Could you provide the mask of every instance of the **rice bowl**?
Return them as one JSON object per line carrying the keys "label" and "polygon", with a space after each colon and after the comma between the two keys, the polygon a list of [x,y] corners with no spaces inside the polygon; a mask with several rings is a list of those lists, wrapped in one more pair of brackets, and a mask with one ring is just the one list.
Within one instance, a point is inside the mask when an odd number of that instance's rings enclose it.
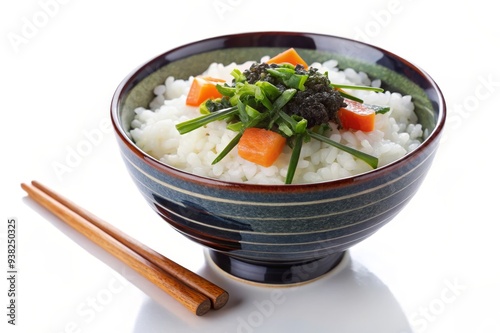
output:
{"label": "rice bowl", "polygon": [[[208,249],[208,258],[230,275],[249,281],[276,284],[290,284],[312,280],[321,276],[340,263],[346,250],[373,234],[396,216],[417,192],[433,162],[446,118],[446,105],[440,89],[429,75],[416,66],[392,53],[371,45],[339,37],[307,33],[270,31],[220,36],[193,42],[165,52],[146,62],[124,78],[114,94],[111,104],[111,117],[124,163],[135,185],[153,210],[181,234]],[[327,64],[332,59],[338,62],[335,81],[370,78],[371,84],[382,86],[387,92],[373,96],[393,107],[387,133],[380,128],[373,132],[385,134],[382,139],[367,138],[367,133],[349,133],[342,139],[366,149],[379,149],[383,165],[367,171],[343,161],[340,153],[327,153],[320,147],[312,147],[309,156],[305,148],[303,158],[308,164],[292,184],[283,184],[276,180],[279,168],[266,176],[275,167],[263,168],[249,166],[237,172],[234,179],[244,179],[236,181],[213,177],[204,168],[200,157],[208,154],[220,141],[215,139],[207,149],[208,140],[194,138],[184,149],[187,153],[181,158],[179,138],[164,136],[175,132],[175,123],[198,115],[196,108],[186,109],[182,98],[191,77],[209,70],[220,71],[223,67],[255,61],[290,47],[300,49],[308,63]],[[333,164],[358,174],[350,176],[338,172],[338,179],[325,181],[325,168],[307,169],[316,163],[331,162],[333,157]],[[405,149],[388,155],[384,157],[385,148],[398,144]],[[180,160],[177,168],[166,162],[165,151]],[[191,163],[202,165],[195,172],[182,169]],[[219,125],[212,123],[206,128],[213,131]],[[158,140],[149,140],[149,130]]]}

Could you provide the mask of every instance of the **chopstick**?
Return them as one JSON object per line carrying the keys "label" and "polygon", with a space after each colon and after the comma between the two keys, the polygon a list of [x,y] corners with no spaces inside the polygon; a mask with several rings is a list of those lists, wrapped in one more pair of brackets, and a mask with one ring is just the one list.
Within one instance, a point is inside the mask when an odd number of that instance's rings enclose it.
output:
{"label": "chopstick", "polygon": [[167,258],[127,235],[101,219],[36,181],[32,181],[31,185],[21,184],[21,186],[31,198],[99,246],[130,267],[178,301],[189,310],[199,316],[208,312],[210,308],[219,309],[227,303],[229,296],[227,292],[218,286]]}

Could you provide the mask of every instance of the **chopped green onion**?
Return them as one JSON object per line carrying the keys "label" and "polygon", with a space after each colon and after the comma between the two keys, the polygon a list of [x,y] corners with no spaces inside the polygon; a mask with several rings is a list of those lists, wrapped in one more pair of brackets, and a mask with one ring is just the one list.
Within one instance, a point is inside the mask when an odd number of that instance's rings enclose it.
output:
{"label": "chopped green onion", "polygon": [[243,130],[244,128],[244,123],[240,122],[230,123],[227,124],[226,128],[230,130],[235,132],[239,132]]}
{"label": "chopped green onion", "polygon": [[244,131],[240,131],[229,143],[217,157],[212,161],[212,165],[217,163],[225,157],[238,143],[242,136],[243,132]]}
{"label": "chopped green onion", "polygon": [[272,116],[271,114],[271,119],[268,125],[268,129],[271,129],[274,125],[275,121],[277,120],[279,116],[279,112],[293,97],[296,94],[297,90],[295,89],[286,89],[274,102],[271,110]]}
{"label": "chopped green onion", "polygon": [[378,168],[378,158],[347,146],[339,143],[328,138],[320,134],[316,133],[312,131],[308,131],[309,135],[313,138],[319,141],[326,143],[339,149],[349,153],[365,162],[373,168]]}
{"label": "chopped green onion", "polygon": [[284,111],[280,110],[279,113],[279,117],[292,129],[294,133],[304,133],[307,128],[307,120],[303,118],[302,118],[298,121],[291,116],[284,112]]}
{"label": "chopped green onion", "polygon": [[259,81],[254,84],[263,90],[262,91],[266,94],[266,95],[269,99],[274,101],[281,93],[281,91],[274,85],[269,82],[265,81]]}
{"label": "chopped green onion", "polygon": [[176,129],[178,130],[180,134],[184,134],[194,130],[203,126],[209,123],[217,120],[221,120],[234,114],[239,111],[237,107],[231,107],[217,111],[180,123],[176,125]]}
{"label": "chopped green onion", "polygon": [[331,86],[334,88],[339,89],[344,89],[361,90],[365,90],[377,92],[382,92],[385,90],[384,89],[377,87],[367,86],[351,85],[337,84],[333,84],[332,82]]}
{"label": "chopped green onion", "polygon": [[295,138],[291,157],[290,158],[289,164],[286,177],[285,180],[285,184],[291,184],[293,180],[296,170],[300,156],[304,135],[304,133],[300,133],[295,136]]}
{"label": "chopped green onion", "polygon": [[221,84],[217,84],[216,87],[217,91],[221,93],[222,95],[227,96],[229,97],[234,95],[236,93],[236,89],[235,87],[231,87],[226,84],[222,85]]}
{"label": "chopped green onion", "polygon": [[365,102],[361,99],[357,97],[342,90],[342,89],[363,90],[378,92],[382,92],[385,90],[384,89],[376,87],[366,86],[348,85],[342,84],[337,84],[331,83],[330,86],[335,89],[337,89],[340,94],[345,98],[361,103]]}
{"label": "chopped green onion", "polygon": [[273,68],[267,69],[267,72],[272,75],[278,77],[282,80],[284,84],[291,88],[294,88],[302,91],[305,90],[304,84],[307,80],[309,76],[305,75],[296,74],[295,69],[283,67],[279,68]]}
{"label": "chopped green onion", "polygon": [[294,132],[290,126],[286,122],[280,121],[282,122],[278,122],[278,130],[286,137],[290,137],[294,135]]}
{"label": "chopped green onion", "polygon": [[363,100],[353,95],[347,93],[341,90],[338,91],[342,97],[358,102],[361,103],[365,102]]}
{"label": "chopped green onion", "polygon": [[390,111],[391,109],[392,108],[388,107],[370,104],[363,104],[366,106],[371,109],[375,111],[376,114],[384,114]]}
{"label": "chopped green onion", "polygon": [[241,122],[245,123],[248,122],[249,118],[249,116],[247,112],[246,111],[246,104],[244,103],[240,100],[238,100],[237,102],[238,112],[239,110],[238,114],[241,121]]}
{"label": "chopped green onion", "polygon": [[235,70],[234,68],[230,74],[234,77],[234,81],[237,82],[242,82],[246,81],[246,77],[243,74],[239,69],[235,68]]}
{"label": "chopped green onion", "polygon": [[261,113],[256,109],[249,105],[246,105],[245,110],[247,114],[250,118],[255,118],[262,114]]}

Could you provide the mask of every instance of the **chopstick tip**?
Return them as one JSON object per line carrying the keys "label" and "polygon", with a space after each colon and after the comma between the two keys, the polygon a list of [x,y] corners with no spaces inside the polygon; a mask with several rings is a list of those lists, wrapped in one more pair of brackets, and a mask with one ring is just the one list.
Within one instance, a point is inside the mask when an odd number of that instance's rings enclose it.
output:
{"label": "chopstick tip", "polygon": [[223,307],[228,302],[229,298],[229,293],[226,291],[225,291],[217,297],[213,305],[214,310],[217,310]]}
{"label": "chopstick tip", "polygon": [[195,314],[198,316],[202,316],[211,310],[211,303],[209,299],[207,298],[206,300],[200,303],[196,309]]}

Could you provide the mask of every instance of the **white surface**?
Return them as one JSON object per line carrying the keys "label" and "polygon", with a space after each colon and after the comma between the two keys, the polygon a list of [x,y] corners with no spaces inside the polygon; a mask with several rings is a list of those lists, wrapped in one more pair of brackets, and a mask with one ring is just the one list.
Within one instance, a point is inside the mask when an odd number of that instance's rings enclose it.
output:
{"label": "white surface", "polygon": [[[296,2],[221,0],[170,2],[166,1],[108,1],[31,0],[2,2],[0,10],[1,34],[1,97],[3,128],[1,188],[0,267],[7,276],[7,219],[18,218],[18,266],[16,326],[7,324],[8,285],[5,277],[0,284],[1,331],[16,332],[185,332],[205,330],[211,332],[410,332],[499,332],[500,268],[498,258],[496,192],[499,181],[491,152],[497,152],[500,95],[499,28],[496,8],[486,0],[455,4],[445,1],[390,0],[339,2],[338,6],[322,1]],[[200,38],[252,30],[292,30],[333,34],[370,42],[404,57],[425,69],[441,86],[448,103],[448,126],[435,163],[419,192],[402,213],[380,231],[350,251],[352,265],[317,282],[295,289],[278,289],[273,297],[272,289],[245,285],[225,277],[205,264],[204,249],[180,236],[154,214],[136,191],[121,160],[108,120],[110,98],[122,78],[138,65],[163,51]],[[19,184],[37,179],[174,260],[217,281],[231,292],[230,303],[220,311],[198,319],[149,285],[25,198]],[[264,11],[273,17],[255,21]],[[328,4],[330,11],[318,8]]]}

